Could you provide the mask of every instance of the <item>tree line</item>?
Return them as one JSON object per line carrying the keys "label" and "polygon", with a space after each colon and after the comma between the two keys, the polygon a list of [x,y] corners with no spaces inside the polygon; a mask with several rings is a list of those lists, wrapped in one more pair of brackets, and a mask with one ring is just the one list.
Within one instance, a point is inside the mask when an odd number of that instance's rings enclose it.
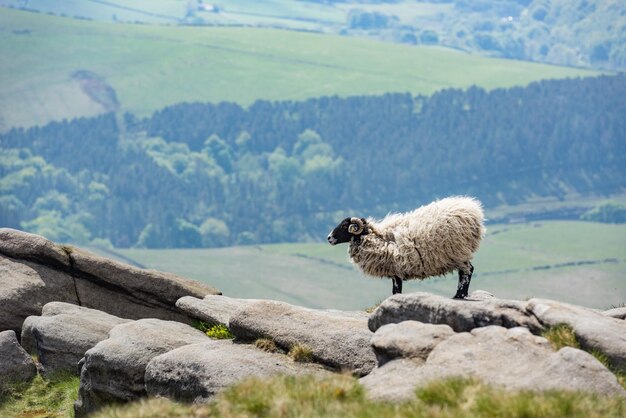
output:
{"label": "tree line", "polygon": [[205,247],[261,243],[321,240],[340,218],[351,215],[383,217],[387,212],[410,210],[433,199],[452,194],[476,195],[489,207],[504,204],[518,204],[544,195],[564,198],[570,193],[607,195],[624,189],[626,173],[626,75],[544,81],[524,87],[486,91],[480,88],[443,90],[429,97],[397,94],[275,102],[258,101],[246,109],[234,103],[183,103],[165,108],[146,118],[115,114],[51,123],[43,127],[12,130],[0,137],[0,224],[32,231],[60,241],[131,247]]}

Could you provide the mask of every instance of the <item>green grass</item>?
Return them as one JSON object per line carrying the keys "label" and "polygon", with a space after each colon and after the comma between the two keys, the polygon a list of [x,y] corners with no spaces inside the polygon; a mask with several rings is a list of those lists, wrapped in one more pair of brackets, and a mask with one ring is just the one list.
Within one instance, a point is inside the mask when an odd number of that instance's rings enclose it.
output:
{"label": "green grass", "polygon": [[573,330],[569,325],[565,324],[559,324],[548,329],[542,333],[542,336],[548,340],[552,346],[555,351],[557,351],[564,347],[571,347],[575,348],[580,349],[580,345],[577,339]]}
{"label": "green grass", "polygon": [[247,105],[258,99],[278,100],[299,99],[329,95],[369,95],[390,92],[405,92],[429,94],[446,87],[482,86],[488,89],[521,85],[540,79],[597,75],[591,71],[518,61],[486,58],[439,47],[410,46],[337,36],[269,29],[230,27],[197,27],[119,24],[86,21],[2,8],[0,16],[0,55],[12,58],[0,61],[0,131],[10,126],[40,124],[53,120],[101,113],[104,109],[88,97],[71,77],[75,70],[87,70],[96,73],[115,89],[122,110],[144,116],[167,105],[187,101],[232,101]]}
{"label": "green grass", "polygon": [[93,418],[178,417],[197,417],[201,416],[226,417],[375,417],[499,417],[514,418],[542,417],[546,418],[567,417],[595,418],[624,416],[626,412],[626,400],[582,393],[554,391],[539,393],[524,391],[506,391],[493,388],[472,380],[455,379],[433,382],[418,390],[413,400],[399,404],[368,401],[364,388],[354,378],[343,375],[322,378],[313,376],[289,377],[276,377],[269,379],[251,379],[234,386],[218,396],[214,403],[194,406],[178,404],[162,399],[143,400],[130,405],[110,407],[95,414]]}
{"label": "green grass", "polygon": [[[544,221],[524,224],[490,226],[486,237],[474,260],[475,273],[470,290],[484,289],[502,298],[526,299],[530,297],[550,298],[605,310],[623,303],[626,290],[626,226],[573,221]],[[346,246],[331,246],[321,243],[299,243],[213,249],[142,250],[138,249],[116,250],[122,254],[148,267],[173,272],[211,284],[227,295],[233,297],[275,299],[315,308],[362,309],[373,306],[391,295],[391,281],[365,277],[349,263]],[[424,291],[449,296],[455,293],[457,279],[453,274],[442,278],[405,282],[404,292]],[[581,261],[614,259],[618,262],[566,266]]]}
{"label": "green grass", "polygon": [[32,382],[24,384],[14,385],[0,391],[0,417],[43,418],[64,418],[73,415],[73,404],[78,395],[79,378],[71,373],[58,373],[45,380],[39,375],[34,378]]}

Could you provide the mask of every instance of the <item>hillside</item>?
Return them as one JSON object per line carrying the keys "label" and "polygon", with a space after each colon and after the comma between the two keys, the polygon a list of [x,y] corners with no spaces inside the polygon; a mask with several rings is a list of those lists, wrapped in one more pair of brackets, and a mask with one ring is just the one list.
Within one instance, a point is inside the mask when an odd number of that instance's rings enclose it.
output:
{"label": "hillside", "polygon": [[[503,298],[524,299],[530,297],[553,298],[590,307],[606,309],[624,302],[626,283],[623,278],[626,273],[626,225],[607,225],[585,222],[544,221],[534,223],[511,225],[493,225],[488,228],[488,234],[475,258],[476,272],[470,289],[485,289]],[[324,243],[312,244],[281,244],[214,249],[174,250],[115,250],[120,254],[146,267],[173,272],[214,285],[227,296],[247,298],[272,298],[315,308],[362,309],[373,305],[391,295],[391,281],[366,278],[349,263],[346,246],[333,247]],[[405,282],[405,293],[420,291],[453,296],[458,278],[450,276],[422,281]]]}
{"label": "hillside", "polygon": [[414,45],[440,45],[489,56],[504,57],[562,65],[622,71],[626,65],[626,5],[620,0],[433,0],[308,0],[304,1],[276,0],[269,1],[233,0],[206,1],[202,0],[110,0],[104,1],[0,0],[0,5],[83,19],[91,19],[104,22],[118,22],[152,24],[268,27],[336,34]]}
{"label": "hillside", "polygon": [[447,87],[463,88],[476,85],[489,89],[498,87],[521,86],[540,79],[594,75],[589,71],[509,60],[491,59],[433,46],[418,47],[336,36],[278,30],[234,27],[153,26],[94,22],[2,8],[0,15],[0,55],[11,58],[0,62],[0,132],[14,126],[29,126],[67,118],[96,115],[108,111],[130,112],[142,116],[173,103],[200,101],[232,101],[247,106],[257,99],[280,100],[337,95],[341,96],[395,92],[429,94]]}

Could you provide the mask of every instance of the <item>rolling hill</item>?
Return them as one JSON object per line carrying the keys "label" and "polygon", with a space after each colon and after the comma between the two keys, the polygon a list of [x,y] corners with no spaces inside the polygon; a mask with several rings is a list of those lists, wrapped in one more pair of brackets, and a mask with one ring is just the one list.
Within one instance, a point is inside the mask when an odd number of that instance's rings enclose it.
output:
{"label": "rolling hill", "polygon": [[527,84],[538,79],[585,76],[598,74],[591,71],[475,56],[454,50],[431,46],[410,46],[337,36],[278,30],[237,27],[208,27],[118,24],[82,20],[3,8],[0,12],[0,54],[5,58],[0,63],[0,132],[14,126],[31,126],[61,119],[95,115],[108,111],[125,111],[144,116],[167,105],[188,101],[233,101],[246,106],[256,100],[302,99],[330,95],[367,95],[391,92],[432,93],[446,87],[464,87],[478,85],[489,89]]}
{"label": "rolling hill", "polygon": [[[475,259],[476,272],[470,290],[485,289],[499,297],[523,299],[530,297],[552,298],[595,308],[607,308],[626,302],[626,283],[623,279],[626,269],[626,225],[612,225],[572,221],[546,221],[522,224],[490,226],[486,237]],[[373,305],[391,294],[391,281],[366,278],[348,262],[345,246],[333,247],[326,244],[309,243],[305,244],[282,244],[211,249],[188,249],[154,250],[127,249],[103,253],[109,257],[117,253],[124,257],[122,261],[132,261],[143,266],[177,273],[214,285],[226,295],[234,297],[275,299],[317,308],[360,309]],[[421,281],[406,282],[404,292],[424,291],[451,296],[456,288],[456,276],[449,276]]]}

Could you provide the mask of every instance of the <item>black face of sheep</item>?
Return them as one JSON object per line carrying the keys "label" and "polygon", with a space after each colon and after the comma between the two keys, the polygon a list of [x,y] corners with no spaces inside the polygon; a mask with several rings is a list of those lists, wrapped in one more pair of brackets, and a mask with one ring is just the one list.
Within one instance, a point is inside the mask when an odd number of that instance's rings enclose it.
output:
{"label": "black face of sheep", "polygon": [[327,238],[329,243],[333,245],[350,242],[350,241],[359,237],[365,232],[365,219],[353,218],[345,218],[336,228],[331,231]]}

